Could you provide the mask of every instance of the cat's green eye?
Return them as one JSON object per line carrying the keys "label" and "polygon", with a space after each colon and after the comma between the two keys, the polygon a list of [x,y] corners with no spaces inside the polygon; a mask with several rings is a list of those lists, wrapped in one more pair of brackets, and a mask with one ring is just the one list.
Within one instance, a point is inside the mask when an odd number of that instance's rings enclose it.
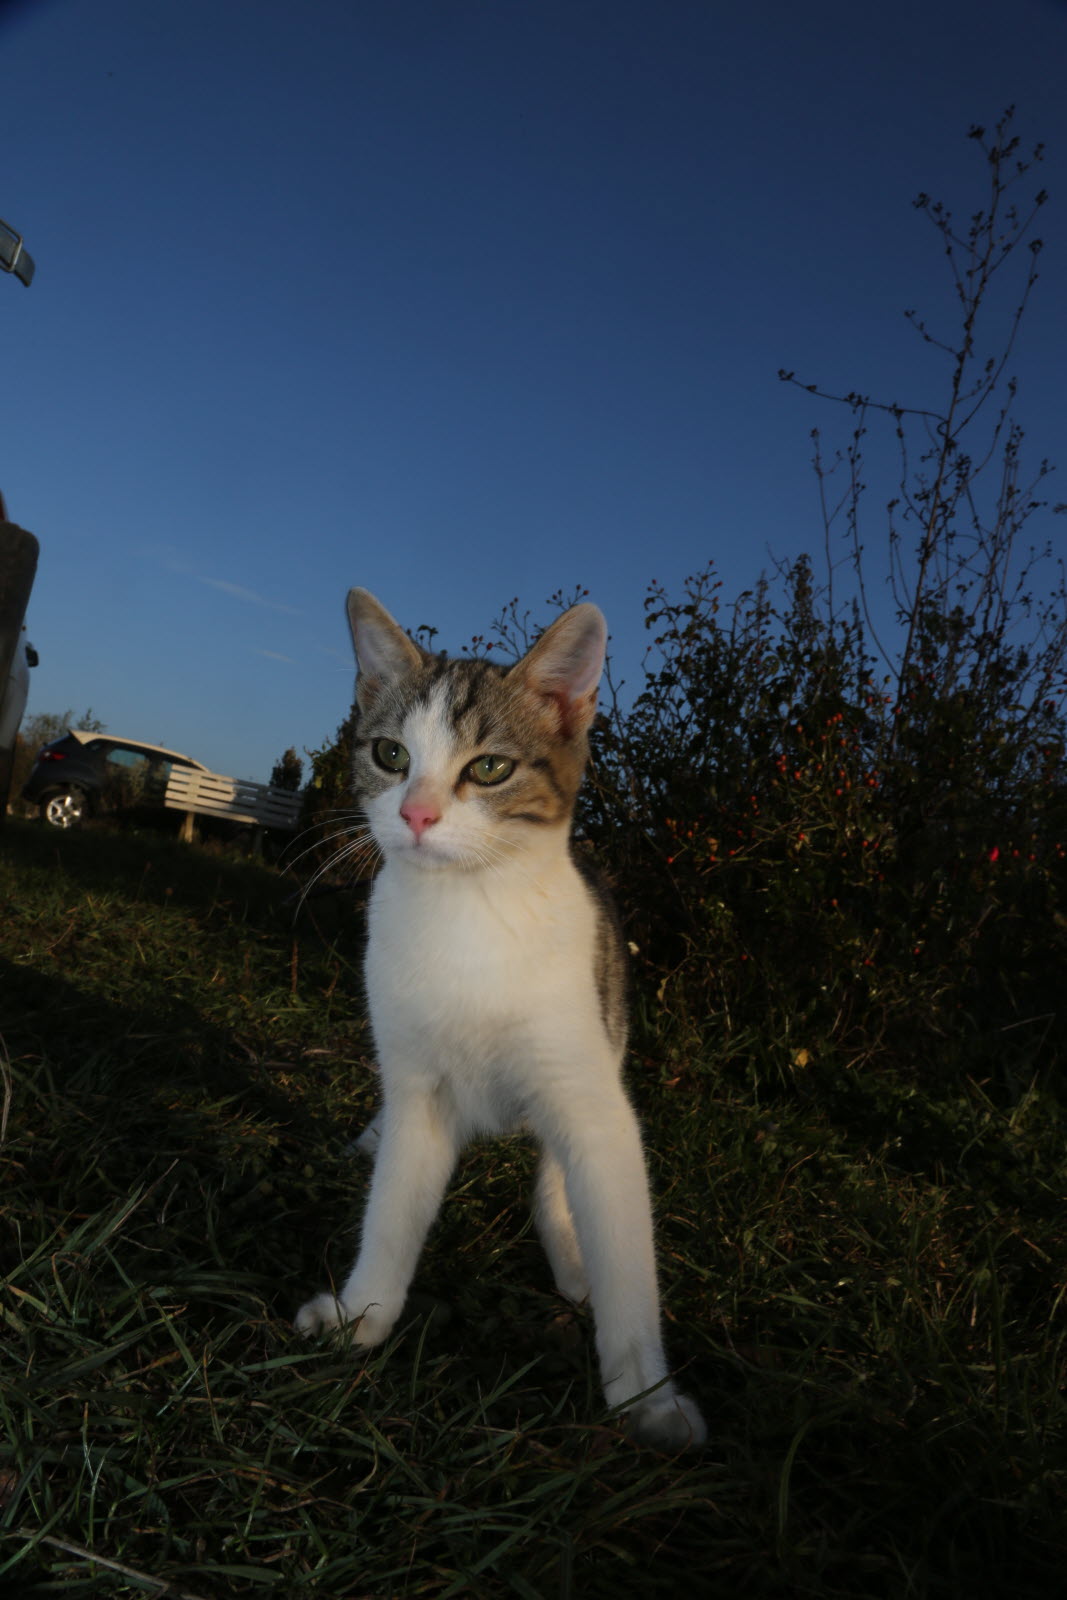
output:
{"label": "cat's green eye", "polygon": [[503,781],[514,771],[515,761],[505,757],[490,754],[481,756],[471,763],[467,770],[469,776],[475,783],[485,786],[493,785]]}
{"label": "cat's green eye", "polygon": [[379,739],[372,744],[372,754],[376,764],[386,771],[399,774],[406,773],[410,763],[409,751],[397,741],[386,739]]}

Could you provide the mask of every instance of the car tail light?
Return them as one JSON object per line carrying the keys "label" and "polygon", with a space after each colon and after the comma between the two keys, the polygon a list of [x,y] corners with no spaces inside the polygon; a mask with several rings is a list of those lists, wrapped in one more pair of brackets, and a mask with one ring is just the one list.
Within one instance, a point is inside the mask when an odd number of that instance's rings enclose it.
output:
{"label": "car tail light", "polygon": [[67,758],[65,753],[58,751],[43,750],[37,758],[42,761],[61,761]]}

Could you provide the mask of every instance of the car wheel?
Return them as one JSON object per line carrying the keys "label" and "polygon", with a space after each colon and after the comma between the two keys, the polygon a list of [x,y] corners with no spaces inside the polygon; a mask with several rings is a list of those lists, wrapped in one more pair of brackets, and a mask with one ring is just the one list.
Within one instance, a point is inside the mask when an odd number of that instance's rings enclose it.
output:
{"label": "car wheel", "polygon": [[73,788],[54,791],[44,797],[40,804],[40,813],[42,820],[51,826],[66,829],[79,825],[85,818],[88,812],[87,797],[82,789]]}

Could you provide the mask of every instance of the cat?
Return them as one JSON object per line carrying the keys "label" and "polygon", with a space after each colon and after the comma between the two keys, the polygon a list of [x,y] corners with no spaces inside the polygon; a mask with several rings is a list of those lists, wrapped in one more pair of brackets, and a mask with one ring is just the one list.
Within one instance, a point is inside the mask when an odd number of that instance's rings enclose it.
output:
{"label": "cat", "polygon": [[698,1407],[672,1383],[662,1345],[650,1202],[639,1126],[620,1079],[627,1032],[625,948],[613,902],[571,850],[572,815],[586,761],[607,637],[604,617],[594,605],[582,602],[559,616],[515,665],[431,655],[415,644],[370,592],[356,588],[347,599],[358,669],[353,767],[354,793],[384,863],[371,888],[365,978],[383,1093],[383,1107],[359,1143],[375,1161],[357,1260],[339,1293],[323,1292],[300,1308],[295,1326],[306,1335],[352,1321],[355,1342],[368,1347],[385,1339],[400,1315],[420,1251],[462,1147],[473,1137],[528,1130],[542,1145],[535,1195],[535,1220],[559,1291],[572,1302],[591,1301],[604,1394],[610,1407],[627,1411],[630,1434],[642,1444],[673,1452],[703,1444],[707,1431]]}

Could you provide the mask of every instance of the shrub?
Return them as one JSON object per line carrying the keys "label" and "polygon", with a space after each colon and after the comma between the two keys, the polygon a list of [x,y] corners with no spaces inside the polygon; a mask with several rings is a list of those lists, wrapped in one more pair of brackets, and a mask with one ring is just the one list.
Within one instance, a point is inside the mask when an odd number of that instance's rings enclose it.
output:
{"label": "shrub", "polygon": [[[1017,1029],[1012,1056],[1040,1044],[1057,1009],[1063,958],[1062,888],[1066,829],[1062,710],[1043,705],[1033,720],[969,688],[941,694],[929,681],[903,723],[887,676],[875,674],[858,615],[833,619],[817,612],[809,563],[803,557],[782,575],[777,605],[765,581],[722,616],[717,582],[711,569],[688,581],[680,601],[653,587],[646,602],[656,656],[634,705],[603,720],[596,732],[594,778],[583,800],[581,826],[624,889],[629,921],[654,998],[703,1036],[711,1029],[736,1040],[776,1040],[779,1074],[800,1075],[830,1046],[837,1064],[890,1063],[925,1082],[960,1071],[959,1051],[944,1047],[945,1036],[969,1033],[981,1056],[990,1054],[998,1030]],[[981,1066],[1008,1081],[1004,1062]]]}
{"label": "shrub", "polygon": [[[850,442],[828,467],[814,434],[828,564],[821,587],[803,556],[725,608],[711,567],[687,581],[680,600],[653,584],[645,603],[653,639],[643,687],[630,707],[616,705],[597,731],[595,781],[583,804],[582,825],[626,886],[633,927],[656,997],[697,1030],[776,1039],[778,1074],[796,1079],[822,1054],[842,1066],[891,1065],[929,1086],[970,1071],[1012,1096],[1054,1039],[1064,958],[1064,858],[1067,847],[1067,601],[1061,568],[1041,595],[1049,551],[1018,554],[1022,529],[1047,504],[1036,496],[1049,464],[1025,482],[1021,429],[1011,415],[1016,385],[1003,374],[1035,281],[1040,241],[1030,241],[1025,281],[998,355],[983,348],[993,276],[1025,240],[1044,193],[1024,217],[1009,196],[1034,163],[1019,160],[1007,112],[991,138],[971,129],[986,159],[988,198],[961,237],[948,210],[923,195],[915,204],[934,221],[951,268],[962,317],[958,336],[941,341],[911,312],[919,336],[944,352],[950,368],[944,405],[883,404],[856,393],[833,397],[854,417]],[[863,438],[876,417],[890,423],[900,452],[901,482],[888,504],[888,575],[900,645],[888,649],[871,619],[869,563],[862,538]],[[840,469],[846,485],[836,505],[828,487]]]}

